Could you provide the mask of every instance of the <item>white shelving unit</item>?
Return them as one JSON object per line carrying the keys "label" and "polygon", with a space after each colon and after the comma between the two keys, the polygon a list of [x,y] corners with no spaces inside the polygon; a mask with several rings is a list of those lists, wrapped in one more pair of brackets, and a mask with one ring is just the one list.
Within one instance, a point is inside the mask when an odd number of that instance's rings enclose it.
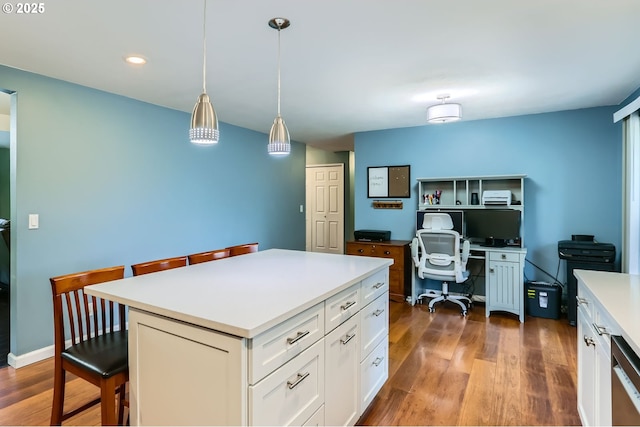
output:
{"label": "white shelving unit", "polygon": [[[469,177],[417,178],[419,198],[418,205],[419,210],[436,208],[449,209],[475,209],[493,207],[514,209],[524,211],[524,179],[527,175],[499,175],[479,177],[477,176]],[[512,194],[512,204],[507,206],[503,205],[494,205],[486,206],[482,204],[482,193],[489,190],[509,190]],[[440,204],[425,202],[425,195],[434,194],[441,190]],[[472,204],[472,196],[475,192],[478,197],[478,204]]]}

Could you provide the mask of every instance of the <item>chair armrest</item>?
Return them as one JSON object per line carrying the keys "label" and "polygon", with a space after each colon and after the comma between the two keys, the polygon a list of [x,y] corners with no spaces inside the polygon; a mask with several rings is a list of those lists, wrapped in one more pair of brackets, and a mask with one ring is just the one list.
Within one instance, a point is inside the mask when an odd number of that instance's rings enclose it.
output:
{"label": "chair armrest", "polygon": [[415,267],[418,267],[420,263],[418,252],[419,246],[418,240],[415,236],[410,244],[411,248],[411,253],[412,257]]}
{"label": "chair armrest", "polygon": [[464,240],[463,242],[461,256],[461,262],[463,270],[466,270],[466,264],[468,260],[470,252],[470,243],[468,240]]}

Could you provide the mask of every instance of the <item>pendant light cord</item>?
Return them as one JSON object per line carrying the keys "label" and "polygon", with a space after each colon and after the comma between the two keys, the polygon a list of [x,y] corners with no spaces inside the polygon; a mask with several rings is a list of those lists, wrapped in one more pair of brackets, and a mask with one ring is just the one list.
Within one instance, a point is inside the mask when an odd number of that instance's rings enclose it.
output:
{"label": "pendant light cord", "polygon": [[281,45],[280,38],[281,28],[279,25],[278,32],[278,84],[277,91],[278,89],[277,106],[277,113],[279,117],[280,115],[280,101],[281,81],[280,75],[281,63],[280,65],[281,59],[281,53],[280,55],[281,49]]}
{"label": "pendant light cord", "polygon": [[206,93],[206,12],[207,2],[208,1],[204,0],[203,24],[203,93]]}

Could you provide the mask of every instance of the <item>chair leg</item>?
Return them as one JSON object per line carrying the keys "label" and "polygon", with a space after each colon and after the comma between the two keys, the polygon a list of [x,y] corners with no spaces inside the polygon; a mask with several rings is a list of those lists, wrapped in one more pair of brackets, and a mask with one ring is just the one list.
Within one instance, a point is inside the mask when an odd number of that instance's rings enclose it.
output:
{"label": "chair leg", "polygon": [[103,426],[110,425],[117,425],[116,402],[115,404],[116,396],[115,377],[103,379],[100,386],[101,392],[101,422]]}
{"label": "chair leg", "polygon": [[50,423],[52,426],[61,425],[63,416],[65,389],[65,381],[66,377],[64,369],[56,363],[54,374],[54,382],[53,397],[51,419]]}
{"label": "chair leg", "polygon": [[118,425],[123,425],[124,417],[125,397],[126,387],[126,383],[124,383],[119,387],[118,394],[119,394],[118,401],[118,422],[117,420]]}

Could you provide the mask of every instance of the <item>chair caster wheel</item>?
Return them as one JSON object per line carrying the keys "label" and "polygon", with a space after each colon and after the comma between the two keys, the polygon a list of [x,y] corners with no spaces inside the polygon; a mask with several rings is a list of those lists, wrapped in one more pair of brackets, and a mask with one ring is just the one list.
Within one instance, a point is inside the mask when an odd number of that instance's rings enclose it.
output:
{"label": "chair caster wheel", "polygon": [[461,312],[461,315],[464,317],[466,317],[468,313],[467,314],[467,310],[465,310]]}
{"label": "chair caster wheel", "polygon": [[431,313],[435,312],[435,308],[430,307],[429,310],[430,314]]}

